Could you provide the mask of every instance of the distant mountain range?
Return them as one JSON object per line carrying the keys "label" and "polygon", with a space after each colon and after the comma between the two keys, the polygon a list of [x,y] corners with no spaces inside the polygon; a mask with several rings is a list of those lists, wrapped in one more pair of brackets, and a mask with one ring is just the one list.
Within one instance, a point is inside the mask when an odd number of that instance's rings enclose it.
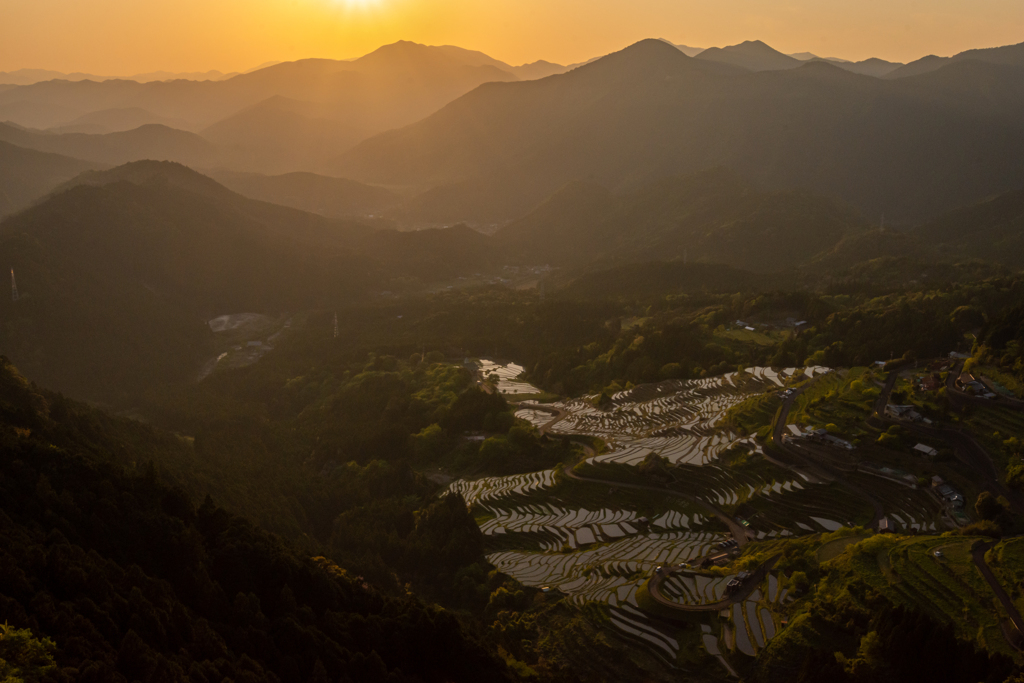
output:
{"label": "distant mountain range", "polygon": [[[435,222],[499,223],[522,215],[567,182],[586,180],[616,191],[640,187],[661,178],[724,165],[767,189],[803,188],[843,199],[869,215],[912,221],[1024,185],[1024,71],[1021,67],[962,60],[932,73],[894,80],[871,79],[822,61],[805,62],[795,69],[756,72],[716,59],[690,58],[662,41],[648,40],[567,73],[534,82],[485,84],[416,124],[375,136],[342,155],[332,168],[335,174],[375,184],[432,188],[419,202],[421,216]],[[765,51],[758,45],[747,46],[757,54]]]}
{"label": "distant mountain range", "polygon": [[298,172],[274,176],[246,173],[221,171],[210,174],[213,178],[228,188],[244,196],[335,218],[358,217],[373,217],[399,205],[403,198],[387,189],[363,184],[355,181],[303,172]]}
{"label": "distant mountain range", "polygon": [[483,83],[538,78],[565,71],[566,67],[545,62],[513,67],[484,54],[451,46],[432,47],[401,41],[351,61],[312,59],[283,63],[216,81],[175,80],[144,83],[122,80],[68,82],[56,80],[0,89],[0,119],[34,129],[60,132],[111,133],[146,124],[162,124],[203,135],[220,148],[219,165],[242,170],[274,173],[321,170],[328,161],[367,136],[419,120]]}
{"label": "distant mountain range", "polygon": [[16,71],[6,72],[0,72],[0,84],[27,85],[50,80],[80,81],[87,80],[95,81],[118,80],[128,80],[142,83],[171,80],[214,81],[223,80],[238,75],[238,72],[226,73],[215,70],[203,72],[176,72],[160,71],[136,74],[129,76],[101,76],[93,74],[77,72],[69,73],[40,69],[21,69]]}
{"label": "distant mountain range", "polygon": [[132,130],[105,134],[65,133],[54,133],[29,130],[8,124],[0,124],[0,140],[24,148],[53,153],[101,164],[115,165],[142,159],[175,161],[193,166],[204,166],[215,160],[216,151],[213,144],[196,134],[157,124],[144,125]]}
{"label": "distant mountain range", "polygon": [[[354,60],[305,60],[275,64],[219,81],[49,81],[23,86],[0,86],[0,141],[101,166],[146,159],[176,161],[206,171],[263,175],[279,180],[246,183],[248,193],[257,185],[278,201],[335,216],[382,213],[408,226],[440,226],[465,221],[492,230],[527,213],[568,182],[594,183],[614,192],[634,190],[660,179],[726,166],[766,190],[802,188],[840,198],[869,215],[885,213],[897,221],[913,221],[1017,187],[1023,174],[1024,45],[971,51],[949,58],[926,58],[905,66],[878,60],[850,62],[803,53],[788,56],[757,40],[709,50],[653,39],[578,67],[542,62],[513,67],[476,50],[398,42]],[[45,174],[8,192],[3,211],[23,207],[42,186]],[[338,201],[325,198],[326,186],[341,192]],[[412,198],[365,202],[366,196]],[[388,188],[366,193],[355,183]]]}
{"label": "distant mountain range", "polygon": [[902,66],[888,74],[888,78],[902,78],[932,72],[954,63],[973,61],[1010,66],[1024,66],[1024,43],[1020,44],[993,48],[968,50],[951,57],[928,56]]}

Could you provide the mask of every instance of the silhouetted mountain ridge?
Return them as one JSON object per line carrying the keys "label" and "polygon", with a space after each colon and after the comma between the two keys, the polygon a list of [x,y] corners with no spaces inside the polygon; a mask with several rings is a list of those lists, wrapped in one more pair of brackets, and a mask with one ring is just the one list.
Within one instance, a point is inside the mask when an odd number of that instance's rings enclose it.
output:
{"label": "silhouetted mountain ridge", "polygon": [[487,83],[418,123],[370,138],[342,156],[332,169],[339,175],[377,184],[429,187],[434,200],[427,205],[431,222],[500,222],[522,216],[566,182],[588,180],[618,191],[639,187],[661,178],[724,165],[770,189],[802,188],[843,199],[870,215],[885,213],[896,219],[919,219],[1024,184],[1024,81],[1012,67],[967,61],[925,76],[886,81],[855,74],[827,62],[810,62],[789,70],[756,72],[687,56],[661,41],[648,40],[564,74],[526,83]]}

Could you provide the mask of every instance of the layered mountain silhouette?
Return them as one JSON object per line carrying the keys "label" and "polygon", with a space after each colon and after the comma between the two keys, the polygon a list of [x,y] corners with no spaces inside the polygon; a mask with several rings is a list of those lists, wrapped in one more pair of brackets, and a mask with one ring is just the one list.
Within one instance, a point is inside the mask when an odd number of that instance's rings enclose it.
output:
{"label": "layered mountain silhouette", "polygon": [[761,41],[746,41],[740,44],[723,48],[709,48],[695,55],[698,59],[728,64],[753,71],[782,70],[796,68],[802,64],[801,60],[795,59],[776,50]]}
{"label": "layered mountain silhouette", "polygon": [[66,73],[52,70],[38,69],[20,69],[12,72],[0,72],[0,84],[23,85],[28,85],[51,80],[80,81],[87,80],[95,81],[116,80],[127,80],[139,82],[164,81],[170,80],[217,81],[237,75],[236,73],[225,73],[215,70],[203,72],[178,72],[160,71],[141,73],[129,76],[113,77],[80,72]]}
{"label": "layered mountain silhouette", "polygon": [[217,81],[170,80],[144,83],[122,80],[69,82],[54,80],[0,90],[0,119],[36,129],[71,127],[89,132],[102,132],[77,127],[94,123],[108,127],[119,116],[113,112],[145,112],[145,123],[175,122],[175,127],[202,134],[224,150],[220,164],[251,171],[316,170],[320,162],[338,154],[367,136],[419,120],[483,83],[537,78],[564,71],[565,67],[545,62],[514,67],[477,52],[450,46],[431,47],[401,40],[352,61],[313,59],[282,63]]}
{"label": "layered mountain silhouette", "polygon": [[189,127],[185,120],[162,117],[138,107],[130,107],[102,110],[88,113],[56,128],[49,129],[48,132],[59,133],[80,133],[101,134],[133,130],[145,125],[156,124],[178,129],[185,129]]}
{"label": "layered mountain silhouette", "polygon": [[338,218],[379,214],[398,205],[402,197],[389,190],[342,178],[336,178],[304,172],[297,172],[275,176],[221,171],[212,173],[212,177],[228,188],[244,196],[327,216]]}
{"label": "layered mountain silhouette", "polygon": [[141,159],[170,160],[193,165],[206,165],[214,160],[216,152],[213,144],[198,135],[157,124],[144,125],[132,130],[108,134],[56,133],[29,130],[7,124],[0,124],[0,140],[24,148],[54,153],[102,164],[120,164]]}
{"label": "layered mountain silhouette", "polygon": [[22,148],[5,142],[0,142],[0,217],[28,207],[33,202],[47,194],[57,186],[79,175],[84,171],[97,168],[97,164],[60,155]]}
{"label": "layered mountain silhouette", "polygon": [[1024,43],[1014,45],[991,48],[969,50],[950,57],[942,57],[930,55],[909,63],[887,74],[888,78],[902,78],[932,72],[950,64],[969,61],[974,61],[1011,66],[1024,67]]}
{"label": "layered mountain silhouette", "polygon": [[900,220],[916,220],[1024,184],[1024,78],[1016,67],[965,61],[922,76],[888,81],[853,74],[824,62],[811,62],[789,70],[754,72],[714,61],[690,57],[661,41],[649,40],[564,74],[526,83],[490,83],[471,92],[419,123],[370,138],[338,159],[335,173],[371,183],[434,187],[426,204],[432,220],[494,222],[521,216],[566,182],[586,180],[617,190],[636,188],[660,178],[723,165],[768,188],[805,188],[844,199],[869,215],[885,214]]}

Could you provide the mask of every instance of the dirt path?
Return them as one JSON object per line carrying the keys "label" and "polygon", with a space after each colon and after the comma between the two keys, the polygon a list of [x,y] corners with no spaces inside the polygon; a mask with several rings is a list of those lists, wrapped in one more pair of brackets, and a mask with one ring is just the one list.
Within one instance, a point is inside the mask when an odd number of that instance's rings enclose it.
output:
{"label": "dirt path", "polygon": [[665,597],[661,592],[661,584],[673,574],[685,571],[681,568],[674,568],[653,576],[647,586],[653,599],[660,604],[671,609],[687,612],[704,611],[718,611],[744,600],[759,587],[769,571],[782,556],[778,554],[763,563],[744,584],[737,592],[717,602],[704,605],[683,605]]}
{"label": "dirt path", "polygon": [[521,409],[530,409],[548,413],[556,416],[552,420],[539,427],[538,432],[542,435],[548,432],[552,427],[570,414],[569,411],[551,406],[537,403],[525,403],[509,402],[509,405]]}

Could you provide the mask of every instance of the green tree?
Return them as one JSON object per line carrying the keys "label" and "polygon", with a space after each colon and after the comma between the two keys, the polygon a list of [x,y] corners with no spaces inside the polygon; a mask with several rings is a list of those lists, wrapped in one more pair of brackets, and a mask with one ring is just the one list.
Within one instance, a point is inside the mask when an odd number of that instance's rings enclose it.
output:
{"label": "green tree", "polygon": [[978,515],[984,520],[994,521],[1004,512],[1004,508],[997,498],[987,491],[983,491],[978,497],[975,504],[975,509]]}
{"label": "green tree", "polygon": [[34,683],[56,669],[54,658],[56,646],[49,638],[37,639],[29,629],[15,629],[5,622],[0,628],[0,683]]}

